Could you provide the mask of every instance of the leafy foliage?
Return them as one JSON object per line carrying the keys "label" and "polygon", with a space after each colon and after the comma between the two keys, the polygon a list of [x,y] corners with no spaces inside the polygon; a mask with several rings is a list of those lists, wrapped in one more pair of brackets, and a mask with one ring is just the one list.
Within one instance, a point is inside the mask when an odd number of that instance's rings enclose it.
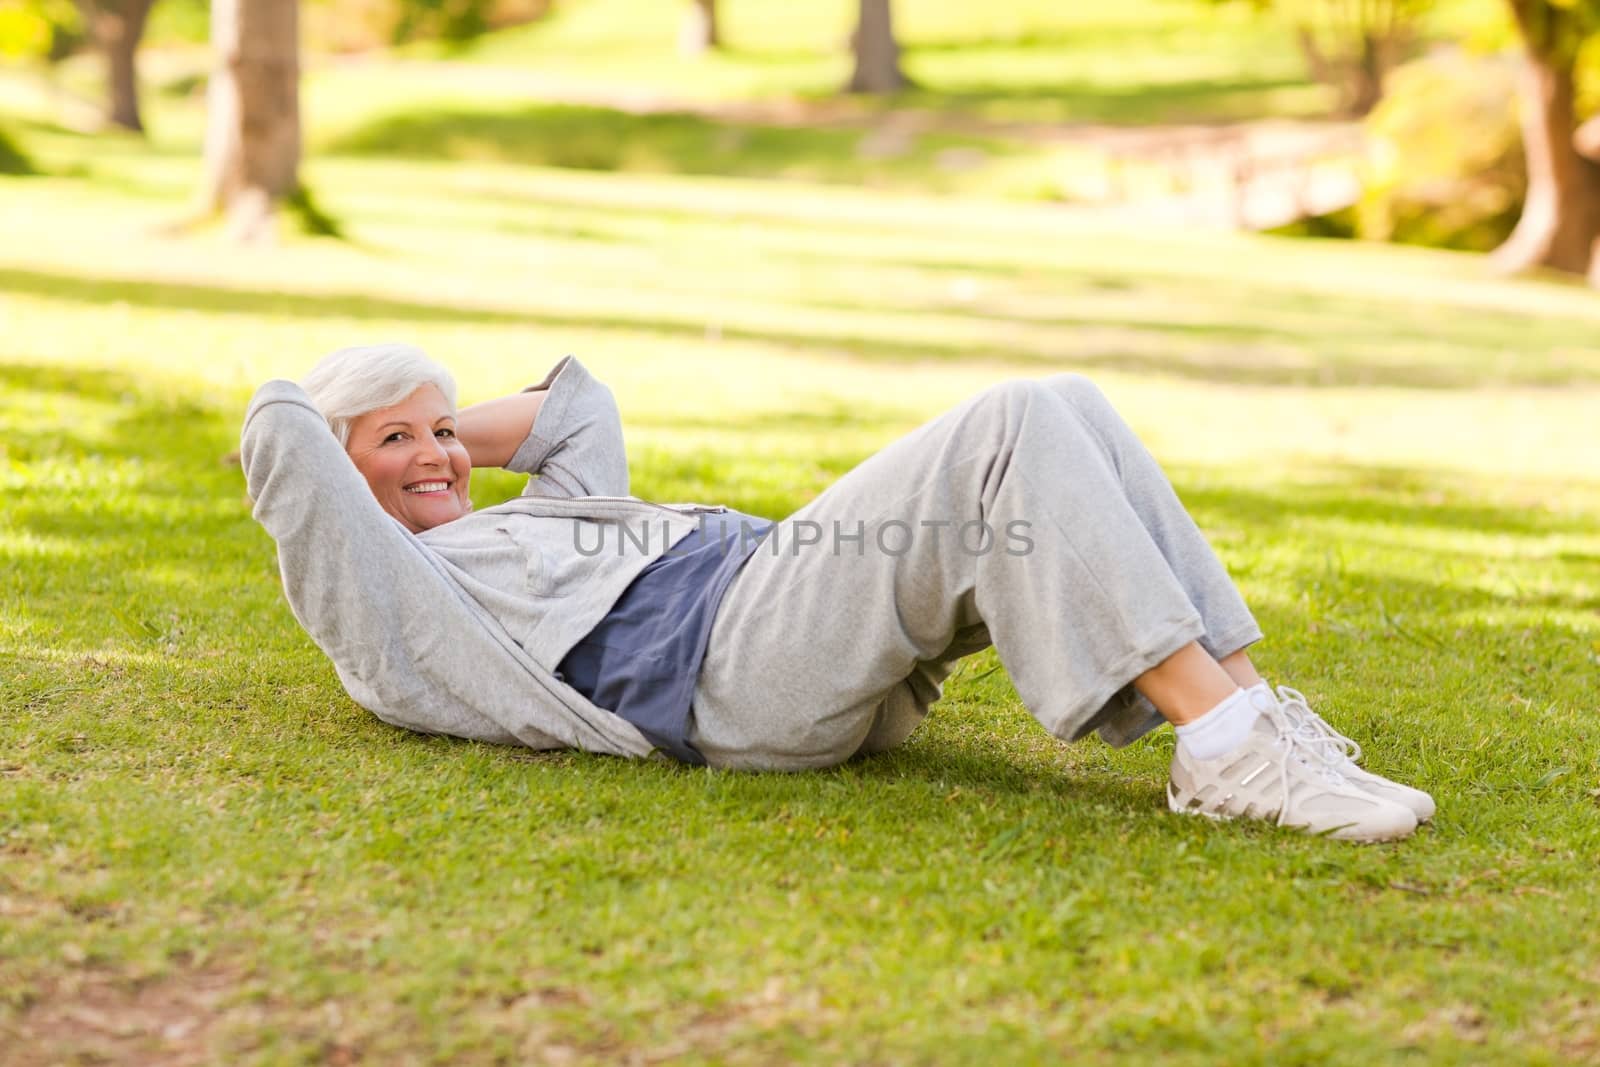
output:
{"label": "leafy foliage", "polygon": [[399,16],[392,29],[392,38],[397,43],[420,38],[438,38],[457,41],[470,39],[488,30],[488,10],[492,5],[492,0],[407,0],[399,5]]}
{"label": "leafy foliage", "polygon": [[13,59],[35,58],[58,59],[83,40],[84,28],[80,8],[71,0],[0,0],[0,58]]}
{"label": "leafy foliage", "polygon": [[1572,62],[1583,48],[1586,41],[1600,30],[1600,0],[1507,0],[1529,48],[1563,63]]}
{"label": "leafy foliage", "polygon": [[1388,95],[1366,122],[1374,153],[1374,167],[1357,213],[1357,233],[1366,238],[1486,252],[1498,246],[1514,228],[1527,187],[1515,93],[1515,72],[1508,58],[1476,58],[1455,52],[1417,61],[1394,73]]}
{"label": "leafy foliage", "polygon": [[324,47],[338,51],[353,51],[424,40],[459,43],[471,40],[491,30],[539,19],[549,10],[552,0],[313,0],[304,11],[308,43],[314,48]]}

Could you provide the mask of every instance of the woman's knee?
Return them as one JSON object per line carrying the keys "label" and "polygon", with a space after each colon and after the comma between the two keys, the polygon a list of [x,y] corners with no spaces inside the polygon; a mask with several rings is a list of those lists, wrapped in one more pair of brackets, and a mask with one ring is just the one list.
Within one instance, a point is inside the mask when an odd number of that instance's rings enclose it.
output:
{"label": "woman's knee", "polygon": [[1109,400],[1091,378],[1078,373],[1063,373],[1044,379],[1042,383],[1054,394],[1064,399],[1083,414],[1093,416],[1112,410]]}
{"label": "woman's knee", "polygon": [[1041,404],[1054,407],[1064,400],[1082,414],[1092,417],[1115,412],[1109,400],[1091,378],[1078,373],[1062,373],[1039,379],[1012,379],[993,385],[980,395],[980,399],[992,405],[1020,411]]}
{"label": "woman's knee", "polygon": [[1096,385],[1084,375],[1069,373],[1042,379],[1015,379],[993,386],[982,395],[999,421],[1011,430],[1022,433],[1029,422],[1051,425],[1057,432],[1068,432],[1106,448],[1106,441],[1116,434],[1120,417]]}
{"label": "woman's knee", "polygon": [[1121,453],[1132,435],[1130,427],[1098,386],[1089,378],[1081,374],[1070,373],[1053,376],[1043,381],[1046,387],[1056,396],[1062,399],[1092,431],[1094,435],[1114,458]]}
{"label": "woman's knee", "polygon": [[1010,379],[988,387],[976,398],[979,406],[985,408],[1003,422],[1010,424],[1017,424],[1024,420],[1030,411],[1035,411],[1041,406],[1056,406],[1060,404],[1059,395],[1042,379]]}

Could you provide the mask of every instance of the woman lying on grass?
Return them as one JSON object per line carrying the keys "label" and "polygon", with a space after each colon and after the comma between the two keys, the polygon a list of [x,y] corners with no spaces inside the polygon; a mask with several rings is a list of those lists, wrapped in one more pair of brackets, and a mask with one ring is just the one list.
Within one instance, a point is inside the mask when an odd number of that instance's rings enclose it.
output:
{"label": "woman lying on grass", "polygon": [[[1090,381],[1074,375],[999,384],[889,445],[788,518],[776,523],[713,506],[653,504],[631,497],[619,415],[610,392],[569,356],[529,390],[457,411],[452,377],[413,347],[377,346],[341,350],[324,359],[303,382],[270,381],[257,392],[245,420],[241,454],[257,518],[277,542],[287,600],[357,702],[394,726],[485,741],[642,757],[661,750],[685,762],[729,768],[793,770],[829,766],[899,744],[917,727],[958,659],[993,644],[1026,707],[1051,734],[1073,741],[1094,731],[1119,748],[1168,720],[1179,735],[1166,797],[1173,812],[1256,818],[1358,842],[1403,838],[1435,810],[1429,796],[1358,767],[1359,747],[1326,724],[1293,689],[1268,687],[1244,652],[1262,633],[1150,454]],[[531,475],[522,496],[474,513],[467,489],[473,466],[496,466]]]}

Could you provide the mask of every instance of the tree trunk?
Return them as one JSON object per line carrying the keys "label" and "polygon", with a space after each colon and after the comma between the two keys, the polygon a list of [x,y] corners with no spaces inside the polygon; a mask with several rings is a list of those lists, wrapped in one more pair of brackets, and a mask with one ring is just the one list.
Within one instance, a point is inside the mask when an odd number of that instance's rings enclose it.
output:
{"label": "tree trunk", "polygon": [[82,9],[96,46],[104,53],[107,64],[108,101],[106,119],[109,124],[136,132],[143,132],[137,82],[136,54],[153,0],[85,0]]}
{"label": "tree trunk", "polygon": [[716,0],[692,0],[679,36],[679,48],[682,55],[699,56],[722,45],[717,16]]}
{"label": "tree trunk", "polygon": [[225,211],[234,234],[245,241],[270,237],[275,205],[298,189],[298,166],[301,152],[298,92],[298,0],[212,0],[212,39],[215,56],[208,92],[208,124],[205,149],[205,206],[210,212]]}
{"label": "tree trunk", "polygon": [[1384,81],[1391,62],[1388,54],[1394,42],[1380,38],[1377,30],[1360,30],[1352,55],[1346,55],[1337,50],[1342,42],[1336,42],[1332,54],[1320,43],[1313,25],[1302,23],[1295,26],[1298,45],[1312,79],[1333,89],[1338,95],[1337,115],[1342,118],[1361,118],[1371,112],[1382,98]]}
{"label": "tree trunk", "polygon": [[1345,111],[1349,118],[1362,118],[1371,112],[1382,98],[1387,65],[1384,51],[1387,43],[1380,40],[1375,31],[1368,30],[1360,35],[1357,55],[1353,61],[1346,89]]}
{"label": "tree trunk", "polygon": [[1508,272],[1540,267],[1587,275],[1600,285],[1600,262],[1595,254],[1600,237],[1600,165],[1581,154],[1574,139],[1578,128],[1574,99],[1575,46],[1566,46],[1559,36],[1564,27],[1551,24],[1563,16],[1553,10],[1531,11],[1528,3],[1512,3],[1526,44],[1521,109],[1528,187],[1522,214],[1513,233],[1493,255],[1497,265]]}
{"label": "tree trunk", "polygon": [[855,64],[853,74],[846,86],[846,91],[854,93],[889,93],[907,87],[911,84],[899,65],[900,49],[894,34],[892,22],[891,0],[860,0],[858,25],[852,37],[852,46]]}

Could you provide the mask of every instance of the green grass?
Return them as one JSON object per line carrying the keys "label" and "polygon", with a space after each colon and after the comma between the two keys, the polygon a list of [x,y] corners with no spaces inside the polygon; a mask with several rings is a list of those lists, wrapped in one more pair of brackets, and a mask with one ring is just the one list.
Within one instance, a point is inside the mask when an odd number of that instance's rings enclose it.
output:
{"label": "green grass", "polygon": [[[1581,1063],[1600,1053],[1597,674],[1600,670],[1600,350],[1594,294],[1575,285],[1489,279],[1476,257],[1327,243],[1175,234],[1113,226],[1072,209],[742,180],[365,156],[313,156],[306,177],[349,237],[238,251],[214,233],[166,236],[198,177],[179,101],[152,145],[71,136],[35,110],[12,128],[47,175],[0,182],[0,1042],[20,1063],[197,1061],[234,1063],[797,1062]],[[1257,658],[1367,745],[1369,765],[1433,791],[1438,820],[1401,846],[1365,848],[1171,817],[1161,805],[1170,731],[1123,750],[1055,742],[1029,720],[991,654],[969,661],[926,726],[901,751],[820,774],[747,775],[465,744],[388,729],[350,702],[281,599],[271,543],[252,521],[231,450],[253,385],[302,372],[331,347],[386,338],[416,340],[457,370],[466,403],[521,386],[571,351],[617,389],[639,494],[784,514],[917,422],[1002,376],[1091,372],[1162,458],[1270,634]],[[480,506],[515,491],[513,478],[479,473]]]}

